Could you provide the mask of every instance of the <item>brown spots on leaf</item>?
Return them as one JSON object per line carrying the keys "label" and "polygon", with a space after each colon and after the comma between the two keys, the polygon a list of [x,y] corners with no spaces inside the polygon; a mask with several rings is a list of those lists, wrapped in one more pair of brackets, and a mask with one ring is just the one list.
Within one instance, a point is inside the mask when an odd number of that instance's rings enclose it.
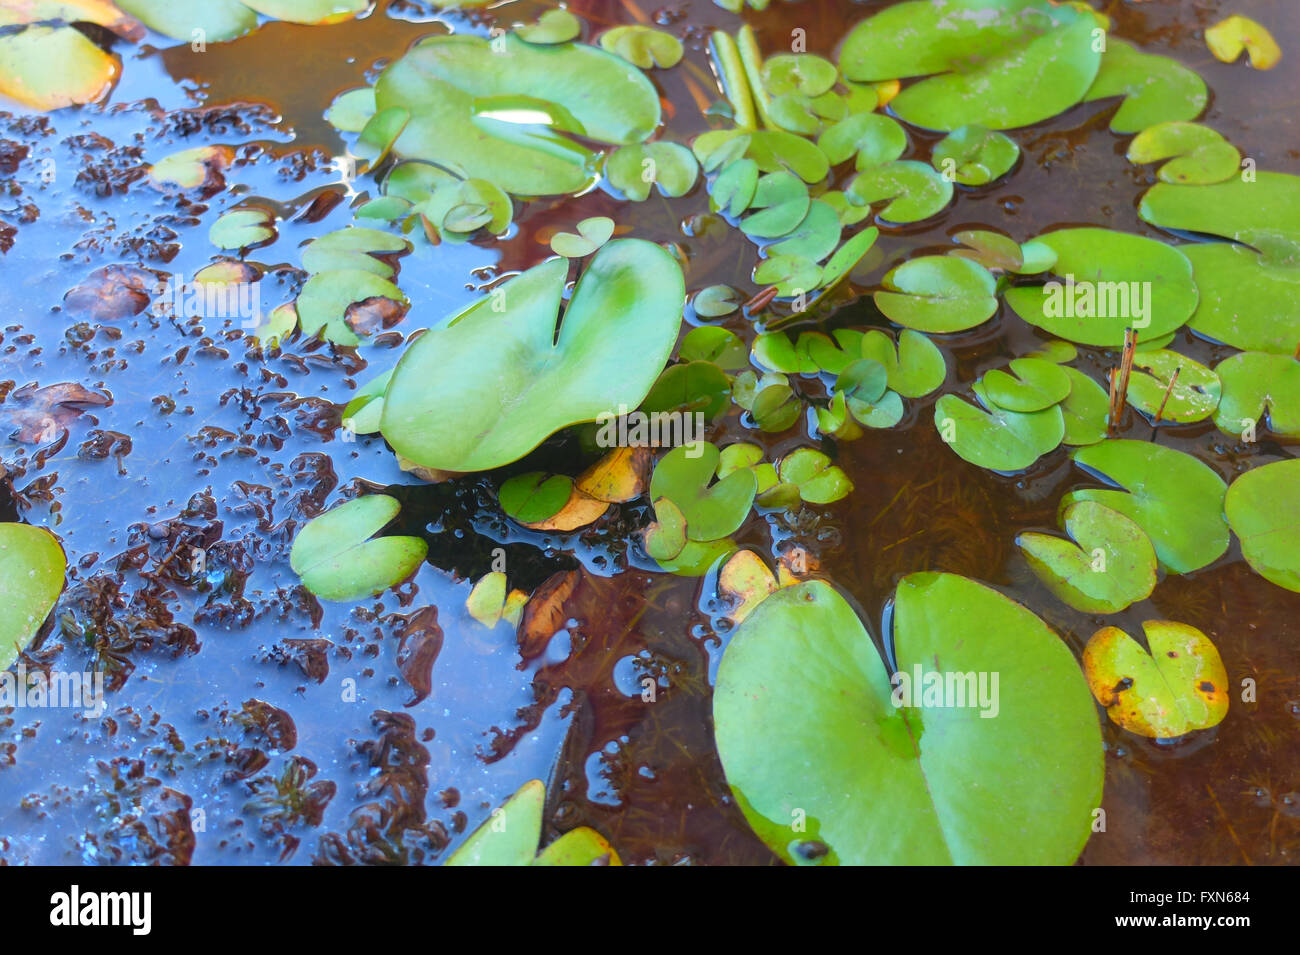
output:
{"label": "brown spots on leaf", "polygon": [[357,335],[365,337],[390,328],[399,323],[405,316],[409,306],[383,296],[373,296],[348,306],[345,312],[344,320]]}

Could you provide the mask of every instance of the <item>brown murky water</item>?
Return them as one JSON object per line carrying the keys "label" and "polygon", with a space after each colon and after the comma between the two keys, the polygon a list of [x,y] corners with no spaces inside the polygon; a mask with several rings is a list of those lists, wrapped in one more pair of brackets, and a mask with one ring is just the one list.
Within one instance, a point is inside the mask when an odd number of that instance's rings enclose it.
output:
{"label": "brown murky water", "polygon": [[[406,336],[472,299],[488,282],[545,258],[548,231],[600,213],[686,252],[688,289],[723,281],[748,291],[754,249],[725,224],[683,226],[708,208],[701,186],[683,199],[624,205],[601,193],[525,207],[516,234],[500,244],[422,247],[401,260],[400,283],[413,302],[410,316],[378,345],[359,351],[296,342],[265,356],[235,323],[76,313],[63,294],[111,262],[189,275],[213,259],[205,229],[225,207],[255,195],[284,216],[279,243],[247,256],[263,265],[262,307],[292,298],[298,243],[350,222],[353,197],[329,162],[343,145],[321,115],[335,93],[359,84],[425,33],[485,25],[492,14],[443,14],[425,4],[396,0],[358,21],[328,28],[273,23],[231,44],[124,50],[125,76],[106,105],[36,117],[0,113],[0,303],[0,416],[21,414],[24,385],[75,382],[103,396],[47,445],[5,444],[2,517],[51,526],[70,554],[70,585],[25,663],[63,670],[104,667],[111,687],[104,719],[61,710],[0,710],[0,862],[348,863],[433,861],[527,778],[548,779],[548,831],[596,826],[630,863],[773,863],[732,804],[712,743],[709,687],[728,632],[702,583],[654,573],[631,536],[649,520],[644,505],[617,507],[596,528],[560,538],[522,530],[503,519],[492,492],[502,475],[413,487],[377,438],[343,441],[339,410],[359,383],[391,367]],[[1233,684],[1256,680],[1257,703],[1236,700],[1222,725],[1177,745],[1152,744],[1105,725],[1107,831],[1092,836],[1082,862],[1292,863],[1300,842],[1300,598],[1253,575],[1234,549],[1201,573],[1171,578],[1113,622],[1132,630],[1153,616],[1187,620],[1218,645]],[[937,438],[927,401],[912,401],[901,427],[825,448],[850,474],[857,489],[836,506],[805,509],[797,520],[752,516],[739,541],[774,556],[798,543],[859,606],[874,630],[897,579],[914,570],[947,570],[989,581],[1047,619],[1077,651],[1100,623],[1065,608],[1034,580],[1012,543],[1020,530],[1053,527],[1060,495],[1087,480],[1059,450],[1019,477],[1000,477],[963,463]],[[1092,224],[1156,235],[1134,211],[1151,169],[1130,167],[1106,122],[1113,105],[1089,104],[1015,136],[1025,155],[1006,185],[966,192],[933,224],[883,231],[875,279],[892,264],[975,224],[1023,238],[1062,224]],[[1105,3],[1119,34],[1198,69],[1214,92],[1206,119],[1264,168],[1300,173],[1293,61],[1265,74],[1211,59],[1199,31],[1230,11],[1266,22],[1290,57],[1300,50],[1300,15],[1282,0]],[[403,501],[403,530],[430,540],[430,560],[402,591],[357,606],[320,603],[299,588],[286,556],[297,527],[342,497],[383,488]],[[687,39],[685,64],[654,76],[665,98],[668,137],[682,141],[709,126],[697,102],[716,98],[704,49],[709,29],[741,21],[703,0],[659,7],[622,0],[572,2],[591,34],[611,24],[653,21]],[[532,589],[558,570],[579,570],[564,631],[526,662],[505,626],[489,632],[466,617],[464,597],[503,545],[512,586]],[[236,148],[228,190],[203,201],[167,201],[142,181],[142,163],[207,142]],[[812,52],[831,53],[848,26],[884,3],[778,2],[748,17],[768,53],[801,27]],[[1234,444],[1207,424],[1153,428],[1133,415],[1124,434],[1193,452],[1226,477],[1296,448]],[[1029,348],[1038,333],[1003,311],[990,323],[942,342],[963,382]],[[575,474],[587,461],[573,440],[559,437],[504,472],[550,468]],[[809,441],[805,432],[759,437],[729,415],[712,440],[761,440],[777,453]],[[830,320],[859,326],[887,324],[867,298],[847,297]],[[1176,345],[1203,362],[1228,353],[1180,331]],[[497,8],[501,20],[529,20],[544,5],[522,1]],[[1094,372],[1115,364],[1113,351],[1081,350]],[[175,558],[194,545],[208,553],[202,569]],[[644,675],[657,679],[656,702],[641,702]],[[917,158],[927,158],[934,138],[914,137]],[[753,336],[739,316],[727,326]]]}

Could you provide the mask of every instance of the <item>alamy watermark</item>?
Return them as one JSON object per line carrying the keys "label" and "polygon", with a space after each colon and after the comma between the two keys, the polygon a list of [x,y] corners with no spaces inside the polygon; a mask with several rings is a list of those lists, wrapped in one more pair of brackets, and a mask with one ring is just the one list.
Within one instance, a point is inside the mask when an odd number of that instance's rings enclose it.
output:
{"label": "alamy watermark", "polygon": [[177,273],[170,276],[156,288],[153,308],[155,316],[161,316],[168,310],[177,318],[192,317],[238,320],[243,328],[255,328],[261,321],[260,283],[255,281],[185,281],[184,273]]}
{"label": "alamy watermark", "polygon": [[49,675],[40,670],[28,673],[25,664],[20,664],[12,671],[0,672],[0,707],[31,708],[81,708],[85,716],[97,719],[106,708],[104,697],[104,677],[102,672],[76,671],[51,671]]}
{"label": "alamy watermark", "polygon": [[649,447],[668,447],[687,446],[686,457],[696,458],[702,456],[704,447],[705,417],[702,412],[654,412],[632,411],[622,403],[617,412],[602,412],[595,418],[599,427],[596,438],[597,445],[603,448],[644,446]]}
{"label": "alamy watermark", "polygon": [[891,701],[896,708],[979,708],[981,718],[995,718],[999,711],[999,673],[995,671],[925,671],[921,664],[914,664],[911,674],[905,671],[895,672],[891,677]]}
{"label": "alamy watermark", "polygon": [[1044,314],[1052,318],[1102,318],[1125,319],[1129,327],[1140,329],[1150,326],[1152,303],[1152,282],[1076,281],[1074,274],[1067,274],[1065,282],[1049,281],[1043,286]]}

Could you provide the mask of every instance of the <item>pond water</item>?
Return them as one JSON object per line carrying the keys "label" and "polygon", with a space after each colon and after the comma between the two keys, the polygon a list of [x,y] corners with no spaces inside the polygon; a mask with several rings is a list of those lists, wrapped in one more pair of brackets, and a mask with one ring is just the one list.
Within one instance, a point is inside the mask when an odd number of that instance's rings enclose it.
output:
{"label": "pond water", "polygon": [[[324,27],[269,22],[249,36],[197,52],[152,33],[140,46],[119,45],[124,75],[105,103],[42,115],[0,111],[0,362],[0,413],[17,431],[32,400],[21,388],[74,382],[108,400],[67,417],[48,442],[6,441],[0,517],[50,527],[69,555],[68,586],[24,663],[67,672],[99,667],[107,677],[107,713],[0,708],[0,863],[436,863],[525,780],[547,780],[547,833],[592,825],[632,864],[775,864],[733,802],[712,743],[711,686],[729,632],[708,582],[663,574],[634,536],[653,518],[646,503],[619,506],[593,528],[566,536],[525,530],[503,517],[494,491],[503,476],[542,468],[576,473],[589,459],[563,436],[501,471],[428,486],[402,472],[378,435],[347,440],[340,412],[359,384],[394,366],[409,335],[473,301],[496,279],[549,257],[548,237],[586,216],[607,215],[640,236],[682,248],[688,290],[723,282],[752,295],[753,248],[722,223],[699,229],[706,190],[630,206],[601,192],[526,204],[505,240],[431,246],[421,241],[399,265],[411,312],[374,344],[356,350],[296,338],[265,354],[236,320],[107,314],[68,293],[110,263],[190,276],[215,258],[206,230],[225,208],[254,197],[277,213],[281,239],[246,257],[263,265],[262,308],[293,299],[297,245],[352,221],[352,201],[374,183],[345,179],[333,160],[345,147],[322,113],[337,93],[364,83],[429,32],[483,32],[496,20],[530,20],[549,5],[520,0],[483,13],[447,12],[413,0],[390,0],[359,20]],[[1151,597],[1106,620],[1136,633],[1146,618],[1187,620],[1215,641],[1234,688],[1253,678],[1258,702],[1236,703],[1223,724],[1172,745],[1143,740],[1104,720],[1106,829],[1088,842],[1081,863],[1293,864],[1300,849],[1300,597],[1254,575],[1235,543],[1213,566],[1162,580]],[[825,448],[851,476],[855,492],[832,506],[803,508],[797,519],[752,514],[735,540],[773,558],[796,546],[855,603],[876,633],[897,580],[915,570],[945,570],[984,580],[1031,608],[1080,652],[1098,619],[1065,608],[1030,572],[1013,539],[1024,529],[1054,530],[1059,499],[1081,479],[1062,451],[1007,478],[962,462],[931,425],[933,396],[910,403],[901,425]],[[865,286],[918,251],[944,251],[959,228],[993,227],[1023,238],[1062,225],[1097,225],[1159,237],[1135,212],[1153,167],[1127,164],[1108,101],[1078,106],[1050,122],[1014,132],[1024,164],[1005,184],[961,194],[942,215],[917,227],[884,228]],[[1198,32],[1230,12],[1266,22],[1288,56],[1300,51],[1300,15],[1284,0],[1105,2],[1117,34],[1195,67],[1213,91],[1205,121],[1265,168],[1300,174],[1294,62],[1266,73],[1213,60]],[[401,532],[426,538],[430,557],[410,582],[368,602],[330,603],[310,596],[288,565],[289,548],[302,523],[341,500],[381,489],[402,501]],[[717,98],[707,55],[708,32],[743,20],[703,0],[659,6],[628,0],[571,0],[590,33],[615,24],[654,22],[686,39],[684,67],[657,73],[669,138],[681,142],[710,127],[696,92]],[[464,600],[503,546],[512,586],[530,591],[559,571],[582,568],[562,630],[526,661],[506,624],[489,631],[468,617]],[[765,51],[783,48],[795,27],[806,31],[808,51],[830,55],[850,25],[887,3],[807,0],[745,13]],[[1205,423],[1153,428],[1131,411],[1124,434],[1191,452],[1227,479],[1265,460],[1295,457],[1295,445],[1240,445]],[[943,341],[963,383],[1029,349],[1040,335],[1003,306],[993,321]],[[152,189],[143,167],[177,150],[214,143],[235,150],[223,190],[179,200]],[[771,437],[744,427],[734,407],[710,439],[758,441],[777,454],[810,442],[803,428]],[[868,297],[845,292],[831,325],[889,326]],[[1175,346],[1208,365],[1232,353],[1181,330]],[[1081,347],[1081,366],[1101,380],[1116,352]],[[737,313],[725,325],[751,340],[754,329]],[[653,704],[640,695],[644,675],[658,683]],[[914,139],[920,159],[940,137]]]}

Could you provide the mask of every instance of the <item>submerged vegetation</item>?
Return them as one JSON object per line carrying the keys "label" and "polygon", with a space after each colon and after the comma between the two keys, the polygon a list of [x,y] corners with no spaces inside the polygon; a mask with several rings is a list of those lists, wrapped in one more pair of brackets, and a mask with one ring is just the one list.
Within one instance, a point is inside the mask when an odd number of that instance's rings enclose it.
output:
{"label": "submerged vegetation", "polygon": [[[259,376],[296,415],[247,442],[214,422],[197,457],[205,479],[226,457],[292,449],[305,430],[345,448],[257,462],[283,486],[311,485],[289,505],[245,479],[241,512],[259,517],[248,548],[225,546],[209,485],[173,522],[142,524],[107,596],[90,554],[66,547],[6,479],[22,522],[0,523],[0,664],[51,662],[56,632],[125,680],[142,646],[198,652],[145,604],[173,586],[209,595],[208,640],[233,641],[261,613],[242,591],[256,561],[275,567],[278,620],[303,619],[310,636],[282,639],[274,653],[316,684],[354,653],[321,624],[375,637],[360,653],[388,660],[417,703],[484,708],[494,739],[474,757],[494,765],[544,721],[570,720],[551,780],[502,776],[476,811],[499,805],[472,833],[450,778],[441,798],[455,832],[428,817],[431,728],[417,739],[413,715],[376,708],[355,759],[371,774],[341,831],[321,835],[316,861],[580,866],[709,857],[698,830],[663,858],[621,831],[645,823],[602,810],[597,776],[634,790],[657,770],[619,763],[638,723],[627,707],[662,707],[642,751],[675,753],[676,774],[709,778],[700,822],[739,862],[1071,864],[1106,826],[1105,787],[1132,788],[1127,751],[1143,744],[1153,778],[1234,719],[1257,720],[1251,652],[1215,646],[1240,610],[1171,596],[1219,571],[1268,609],[1300,587],[1300,176],[1256,163],[1260,143],[1231,141],[1207,121],[1211,89],[1191,64],[1143,49],[1101,3],[1042,0],[913,0],[857,6],[812,53],[793,13],[750,1],[708,8],[707,30],[668,10],[616,24],[592,4],[504,6],[488,14],[424,7],[401,55],[376,59],[364,85],[320,95],[319,111],[347,148],[334,164],[344,186],[294,203],[246,184],[257,150],[215,142],[140,159],[142,181],[189,217],[185,241],[216,249],[192,281],[230,307],[199,306],[206,356]],[[64,2],[1,3],[0,92],[35,110],[77,109],[107,96],[123,67],[116,48],[147,36],[223,44],[279,21],[319,25],[406,13],[413,4]],[[286,859],[337,792],[301,755],[287,710],[256,698],[237,711],[204,705],[218,725],[206,742],[257,797],[263,834]],[[1080,201],[1134,202],[1128,229],[1064,194],[1030,232],[979,204],[1042,164],[1044,127],[1087,109],[1089,135],[1106,137],[1110,179]],[[111,264],[63,303],[119,322],[166,301],[166,322],[185,319],[181,296],[154,296],[146,259]],[[108,401],[85,387],[26,410],[6,387],[16,444],[63,442],[78,413]],[[1233,14],[1203,30],[1212,57],[1270,70],[1282,52],[1261,24]],[[465,294],[429,291],[458,250],[503,250]],[[516,675],[483,677],[471,656],[505,660],[532,681],[533,702],[521,706]],[[1296,683],[1294,645],[1272,652],[1271,695]],[[158,593],[126,600],[121,574],[147,566]],[[339,371],[347,387],[313,394],[311,368]],[[424,597],[431,573],[466,585]],[[264,402],[232,387],[220,404]],[[238,726],[263,744],[231,742]]]}

